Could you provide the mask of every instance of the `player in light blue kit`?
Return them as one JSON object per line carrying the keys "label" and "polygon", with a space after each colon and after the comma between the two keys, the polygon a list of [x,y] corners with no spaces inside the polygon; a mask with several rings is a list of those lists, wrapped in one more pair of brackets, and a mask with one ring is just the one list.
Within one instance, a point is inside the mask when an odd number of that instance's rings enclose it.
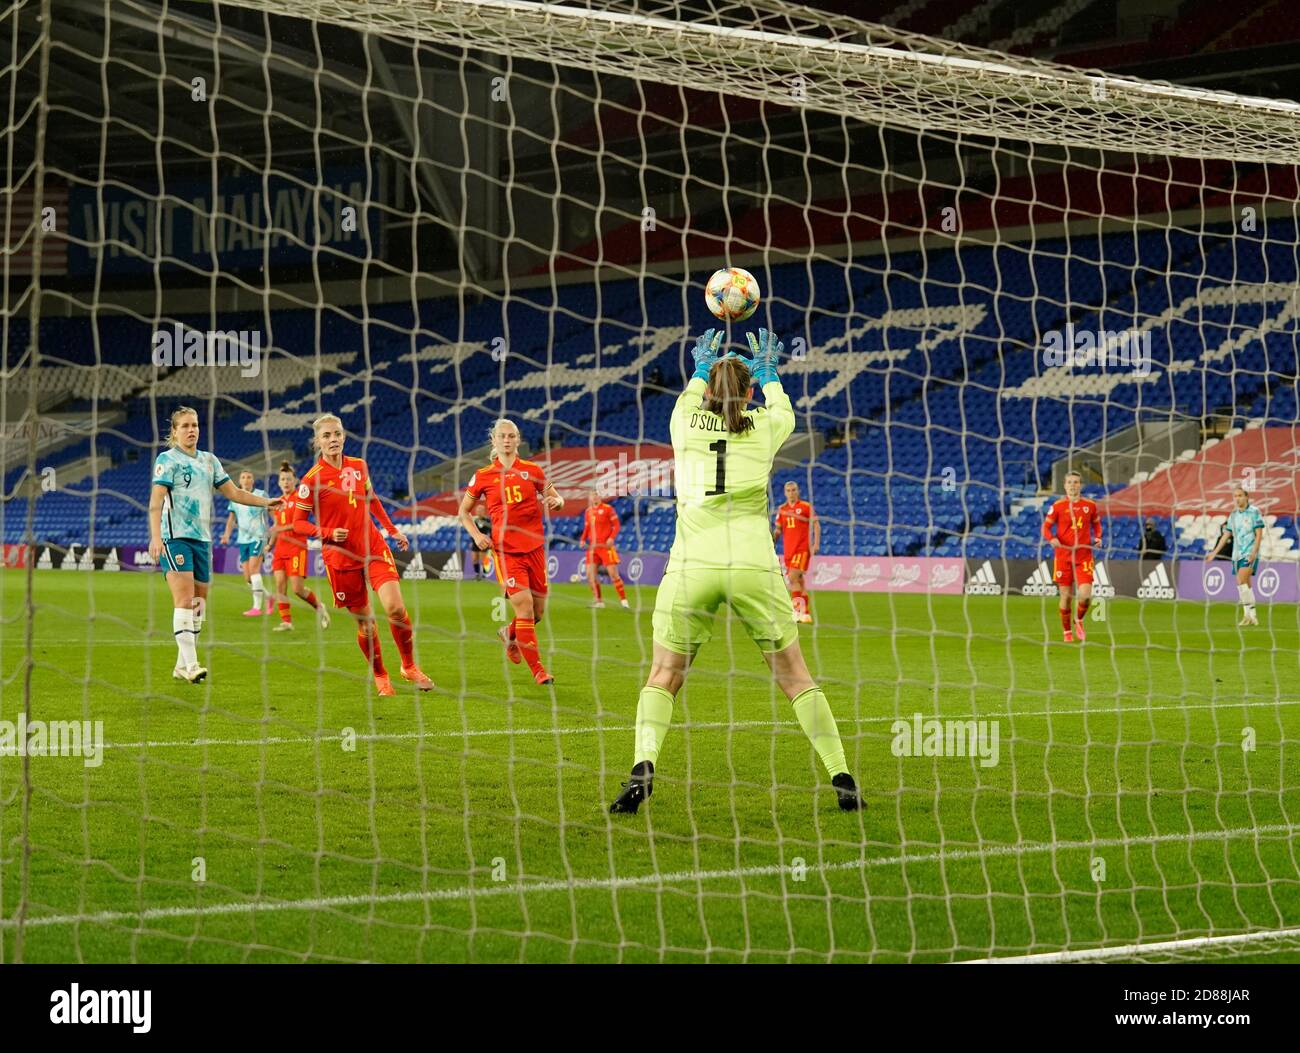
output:
{"label": "player in light blue kit", "polygon": [[[264,508],[232,503],[221,539],[222,546],[229,544],[231,532],[238,524],[239,566],[252,591],[252,607],[242,613],[248,618],[272,613],[271,602],[265,595],[261,571],[269,525],[269,519]],[[267,497],[265,490],[255,488],[255,477],[252,471],[242,471],[239,478],[240,489],[259,497]]]}
{"label": "player in light blue kit", "polygon": [[1265,529],[1265,522],[1259,510],[1250,503],[1250,495],[1242,486],[1234,489],[1235,508],[1228,517],[1216,546],[1205,558],[1206,562],[1213,561],[1230,536],[1233,544],[1233,567],[1236,575],[1239,598],[1242,610],[1241,626],[1258,625],[1254,595],[1251,583],[1253,576],[1258,570],[1260,550]]}
{"label": "player in light blue kit", "polygon": [[207,677],[207,670],[197,663],[196,636],[202,626],[210,580],[212,536],[212,493],[214,489],[236,504],[265,508],[277,506],[281,500],[255,495],[235,486],[212,453],[198,451],[199,425],[196,410],[182,406],[172,413],[167,440],[169,448],[161,453],[155,462],[149,508],[150,543],[149,554],[154,561],[162,560],[173,599],[173,629],[180,655],[173,676],[195,684]]}

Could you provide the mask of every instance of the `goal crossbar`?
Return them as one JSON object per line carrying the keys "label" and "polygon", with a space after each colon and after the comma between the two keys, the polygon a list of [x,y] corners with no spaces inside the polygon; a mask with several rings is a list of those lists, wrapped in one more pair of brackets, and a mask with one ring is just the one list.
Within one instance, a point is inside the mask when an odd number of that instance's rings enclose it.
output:
{"label": "goal crossbar", "polygon": [[[511,0],[230,0],[232,6],[322,21],[406,40],[488,51],[597,72],[811,108],[897,128],[1004,138],[1009,114],[1015,113],[1016,138],[1040,144],[1259,163],[1300,164],[1300,104],[1103,75],[998,54],[944,53],[941,42],[918,37],[936,50],[925,51],[666,19],[648,15]],[[891,31],[863,22],[862,33]]]}

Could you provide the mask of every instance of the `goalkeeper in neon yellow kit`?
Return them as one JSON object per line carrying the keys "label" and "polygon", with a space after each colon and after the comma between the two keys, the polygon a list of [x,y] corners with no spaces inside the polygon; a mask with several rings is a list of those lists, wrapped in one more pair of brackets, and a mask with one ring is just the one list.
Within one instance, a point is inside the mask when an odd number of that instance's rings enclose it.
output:
{"label": "goalkeeper in neon yellow kit", "polygon": [[[695,652],[711,638],[714,613],[723,602],[728,603],[764,656],[831,778],[841,810],[852,811],[862,806],[858,789],[847,769],[843,747],[827,699],[811,678],[800,648],[797,628],[768,526],[768,485],[775,455],[795,428],[794,412],[775,371],[783,344],[762,328],[757,340],[750,333],[751,362],[733,353],[718,357],[722,331],[708,330],[694,348],[695,372],[673,410],[670,429],[675,458],[678,521],[675,540],[655,605],[652,670],[637,704],[635,762],[631,776],[609,811],[633,814],[652,793],[655,763],[672,717],[673,706]],[[754,382],[762,387],[766,407],[749,407]]]}

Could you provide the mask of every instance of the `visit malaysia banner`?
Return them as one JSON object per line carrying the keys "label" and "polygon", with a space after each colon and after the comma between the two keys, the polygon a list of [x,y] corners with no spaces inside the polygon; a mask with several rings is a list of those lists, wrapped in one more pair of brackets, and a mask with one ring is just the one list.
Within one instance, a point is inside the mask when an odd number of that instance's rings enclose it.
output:
{"label": "visit malaysia banner", "polygon": [[[328,170],[320,187],[306,173],[300,181],[281,176],[225,178],[213,186],[210,182],[172,183],[145,189],[111,185],[75,186],[69,190],[68,273],[93,275],[101,262],[106,273],[144,273],[184,266],[209,273],[215,265],[225,271],[255,269],[267,264],[311,264],[316,247],[361,258],[380,254],[381,217],[375,201],[367,205],[367,176],[363,168]],[[378,193],[373,180],[368,192]]]}

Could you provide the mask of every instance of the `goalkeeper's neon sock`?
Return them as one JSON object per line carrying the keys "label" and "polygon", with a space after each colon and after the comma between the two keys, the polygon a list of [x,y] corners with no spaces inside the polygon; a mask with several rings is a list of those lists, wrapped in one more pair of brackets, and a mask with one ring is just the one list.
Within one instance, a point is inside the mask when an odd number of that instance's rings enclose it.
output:
{"label": "goalkeeper's neon sock", "polygon": [[377,680],[381,677],[387,678],[378,634],[372,626],[369,630],[359,630],[357,636],[357,643]]}
{"label": "goalkeeper's neon sock", "polygon": [[1059,607],[1059,613],[1062,627],[1065,632],[1069,633],[1071,629],[1071,611],[1069,606]]}
{"label": "goalkeeper's neon sock", "polygon": [[836,723],[824,693],[817,686],[800,693],[792,702],[797,719],[822,761],[828,774],[833,777],[848,773],[844,751]]}
{"label": "goalkeeper's neon sock", "polygon": [[864,808],[864,802],[853,778],[849,773],[845,772],[832,777],[832,786],[836,789],[838,807],[844,811],[855,811]]}
{"label": "goalkeeper's neon sock", "polygon": [[652,795],[653,787],[654,764],[649,761],[641,761],[634,765],[630,779],[622,785],[622,791],[609,808],[610,814],[635,814],[641,803]]}
{"label": "goalkeeper's neon sock", "polygon": [[626,592],[624,584],[621,578],[619,578],[613,583],[621,603],[626,603]]}
{"label": "goalkeeper's neon sock", "polygon": [[655,764],[672,719],[674,697],[665,689],[647,684],[641,690],[638,701],[635,724],[634,762],[638,764],[645,761]]}

